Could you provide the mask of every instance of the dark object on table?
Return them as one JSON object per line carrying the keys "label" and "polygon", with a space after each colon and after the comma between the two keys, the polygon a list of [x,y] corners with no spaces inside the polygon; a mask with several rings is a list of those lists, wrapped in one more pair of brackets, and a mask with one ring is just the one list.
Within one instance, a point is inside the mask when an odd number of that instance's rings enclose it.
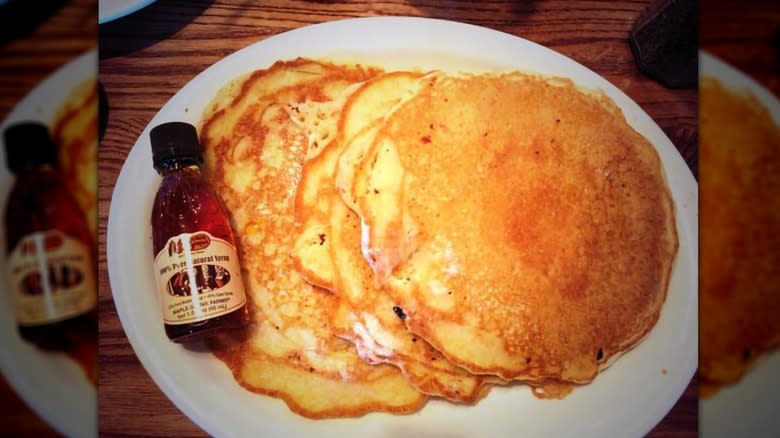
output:
{"label": "dark object on table", "polygon": [[778,70],[775,71],[780,74],[780,27],[774,34],[772,38],[772,44],[776,52],[775,53],[775,58],[778,69]]}
{"label": "dark object on table", "polygon": [[4,44],[27,34],[34,29],[57,11],[66,2],[63,0],[40,1],[18,0],[0,0],[0,44]]}
{"label": "dark object on table", "polygon": [[698,9],[696,0],[661,0],[655,2],[642,12],[630,31],[629,40],[636,63],[642,72],[657,81],[670,88],[697,88],[698,70]]}

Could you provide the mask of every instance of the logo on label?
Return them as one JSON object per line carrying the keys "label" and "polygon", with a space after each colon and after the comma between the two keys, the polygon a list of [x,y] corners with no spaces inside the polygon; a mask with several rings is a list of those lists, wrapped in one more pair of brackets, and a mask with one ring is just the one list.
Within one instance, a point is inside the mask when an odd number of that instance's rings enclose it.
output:
{"label": "logo on label", "polygon": [[[193,267],[195,273],[195,277],[197,288],[197,292],[201,294],[213,291],[226,286],[230,280],[230,275],[229,271],[221,266],[215,265],[199,265]],[[172,296],[191,296],[191,291],[189,283],[189,274],[186,270],[182,270],[171,277],[167,284],[167,292]]]}
{"label": "logo on label", "polygon": [[[211,244],[211,239],[207,233],[203,232],[190,235],[189,243],[191,251],[199,251],[204,250]],[[172,257],[175,255],[180,255],[184,253],[184,247],[181,238],[171,238],[168,243],[168,256]]]}
{"label": "logo on label", "polygon": [[[78,267],[66,264],[58,265],[50,264],[48,267],[48,283],[50,290],[55,293],[62,290],[70,289],[80,284],[85,280],[84,273]],[[21,292],[26,295],[43,295],[45,290],[43,276],[39,271],[33,271],[23,277],[18,287]]]}
{"label": "logo on label", "polygon": [[155,257],[155,268],[162,300],[163,316],[165,324],[183,324],[200,321],[229,313],[243,306],[246,301],[244,287],[240,277],[240,267],[235,247],[225,240],[217,238],[207,232],[182,233],[169,239],[165,246]]}
{"label": "logo on label", "polygon": [[30,234],[21,239],[9,256],[8,263],[12,299],[17,322],[21,325],[39,325],[58,321],[84,313],[95,308],[97,297],[94,274],[89,247],[81,241],[70,237],[59,231],[53,230]]}

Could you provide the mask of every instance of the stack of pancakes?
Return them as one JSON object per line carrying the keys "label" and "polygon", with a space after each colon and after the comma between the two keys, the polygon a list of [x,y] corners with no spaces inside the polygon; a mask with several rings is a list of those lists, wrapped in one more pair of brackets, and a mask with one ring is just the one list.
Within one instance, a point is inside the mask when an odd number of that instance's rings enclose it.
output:
{"label": "stack of pancakes", "polygon": [[628,125],[617,107],[606,96],[580,91],[568,80],[519,74],[450,75],[440,72],[385,72],[375,68],[296,59],[236,79],[222,89],[205,112],[200,130],[208,174],[231,215],[255,322],[244,334],[226,333],[209,343],[212,351],[230,367],[239,383],[251,390],[283,398],[294,411],[311,418],[358,415],[371,411],[414,412],[431,396],[471,404],[485,396],[491,386],[525,381],[538,397],[564,397],[574,385],[590,382],[620,355],[642,340],[659,318],[678,244],[672,202],[655,148]]}

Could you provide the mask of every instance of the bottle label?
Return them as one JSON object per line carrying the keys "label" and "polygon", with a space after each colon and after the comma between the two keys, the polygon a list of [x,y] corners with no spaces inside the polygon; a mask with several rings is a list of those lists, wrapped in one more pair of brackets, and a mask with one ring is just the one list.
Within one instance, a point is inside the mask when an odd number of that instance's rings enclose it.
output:
{"label": "bottle label", "polygon": [[97,296],[94,268],[89,246],[78,240],[56,230],[29,234],[21,239],[9,256],[8,262],[11,296],[18,325],[30,326],[46,324],[66,319],[88,312],[96,306]]}
{"label": "bottle label", "polygon": [[183,233],[169,239],[166,245],[155,257],[154,265],[158,280],[158,288],[162,297],[163,317],[164,323],[173,325],[186,324],[200,321],[227,314],[243,306],[246,300],[236,248],[228,242],[203,231],[194,233]]}

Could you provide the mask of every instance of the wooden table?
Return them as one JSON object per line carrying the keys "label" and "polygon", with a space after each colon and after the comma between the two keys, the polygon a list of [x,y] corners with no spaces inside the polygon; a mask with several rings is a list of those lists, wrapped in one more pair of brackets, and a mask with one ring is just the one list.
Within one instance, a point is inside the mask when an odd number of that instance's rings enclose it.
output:
{"label": "wooden table", "polygon": [[700,15],[700,48],[706,51],[739,69],[767,88],[776,96],[780,96],[780,9],[775,2],[753,2],[749,5],[737,0],[708,0]]}
{"label": "wooden table", "polygon": [[[270,0],[261,2],[231,1],[170,1],[155,3],[133,15],[100,28],[100,74],[109,102],[109,125],[102,143],[99,176],[101,254],[100,259],[100,428],[102,436],[203,436],[204,432],[180,412],[155,385],[134,354],[120,325],[109,288],[104,243],[109,202],[117,176],[129,150],[156,112],[186,83],[215,62],[237,50],[275,34],[314,23],[361,16],[402,15],[439,18],[476,24],[517,35],[555,50],[581,63],[600,74],[628,94],[659,124],[679,150],[695,174],[697,167],[697,92],[693,90],[670,90],[642,76],[637,70],[627,40],[628,32],[646,2],[621,2],[536,1],[532,2],[497,1],[486,3],[460,1],[426,2],[416,0],[383,2],[284,1]],[[698,404],[696,385],[692,383],[670,413],[652,432],[652,436],[696,436]]]}
{"label": "wooden table", "polygon": [[[5,119],[19,101],[37,85],[60,67],[85,52],[97,46],[97,0],[71,0],[66,2],[35,27],[14,39],[0,44],[0,120]],[[3,436],[26,437],[55,437],[61,435],[35,414],[18,396],[0,375],[0,399],[4,408],[0,411],[0,432]],[[48,6],[38,5],[42,12],[47,12]]]}

